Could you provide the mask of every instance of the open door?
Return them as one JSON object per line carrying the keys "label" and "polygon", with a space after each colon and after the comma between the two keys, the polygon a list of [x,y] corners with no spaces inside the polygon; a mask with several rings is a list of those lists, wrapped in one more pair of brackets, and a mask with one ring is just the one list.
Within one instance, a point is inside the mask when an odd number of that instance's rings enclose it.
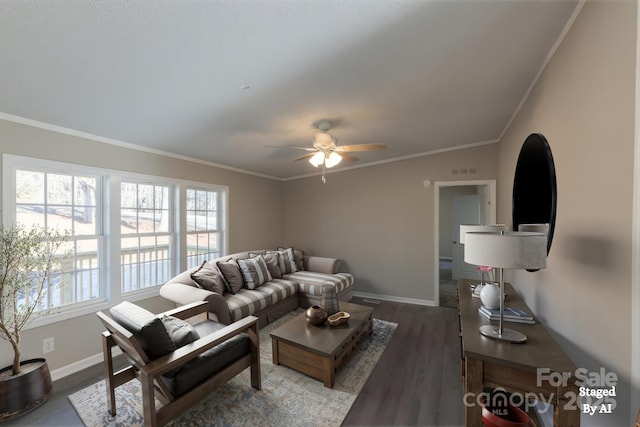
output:
{"label": "open door", "polygon": [[[434,304],[444,306],[456,307],[457,280],[461,278],[479,279],[480,275],[475,266],[464,263],[464,256],[463,247],[459,243],[459,224],[494,224],[496,220],[496,180],[470,180],[468,181],[449,181],[435,182],[434,188],[435,204],[435,227],[436,237],[435,241],[434,298]],[[454,196],[463,196],[454,201]],[[453,265],[455,261],[455,270]]]}
{"label": "open door", "polygon": [[480,273],[476,270],[477,266],[464,262],[464,245],[460,244],[459,239],[460,224],[480,224],[484,223],[484,209],[483,196],[478,193],[473,195],[461,195],[452,197],[452,228],[451,232],[452,240],[452,278],[456,280],[459,279],[480,279]]}

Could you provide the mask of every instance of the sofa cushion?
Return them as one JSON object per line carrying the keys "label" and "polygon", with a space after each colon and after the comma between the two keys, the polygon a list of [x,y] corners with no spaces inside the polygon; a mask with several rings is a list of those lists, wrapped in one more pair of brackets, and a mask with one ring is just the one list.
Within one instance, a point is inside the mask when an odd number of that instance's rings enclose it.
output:
{"label": "sofa cushion", "polygon": [[191,273],[192,280],[195,281],[198,286],[204,289],[221,294],[225,293],[225,283],[222,274],[215,265],[208,262],[209,261],[204,261],[196,270]]}
{"label": "sofa cushion", "polygon": [[[209,377],[250,352],[249,339],[246,334],[239,334],[206,351],[178,368],[160,377],[169,388],[174,395],[179,396],[190,390],[204,379]],[[194,325],[198,334],[203,337],[222,329],[225,325],[212,321],[205,321]]]}
{"label": "sofa cushion", "polygon": [[272,278],[263,255],[257,255],[256,257],[245,259],[240,259],[237,261],[243,276],[247,289],[254,289],[270,281]]}
{"label": "sofa cushion", "polygon": [[241,271],[237,263],[234,259],[230,258],[223,261],[218,261],[216,264],[219,269],[222,273],[224,278],[227,291],[232,294],[236,293],[243,288],[244,283]]}
{"label": "sofa cushion", "polygon": [[353,276],[348,273],[342,273],[330,274],[307,271],[299,271],[294,273],[284,275],[283,278],[296,281],[299,283],[299,292],[309,295],[320,296],[322,295],[322,285],[326,283],[333,283],[338,294],[353,284]]}
{"label": "sofa cushion", "polygon": [[141,307],[126,301],[113,307],[109,310],[112,318],[122,326],[132,333],[144,351],[150,359],[155,359],[175,350],[176,347],[171,337],[167,331],[161,319],[152,313]]}
{"label": "sofa cushion", "polygon": [[272,298],[270,294],[256,290],[249,290],[244,288],[235,294],[225,294],[224,297],[228,306],[231,319],[232,322],[256,313],[263,310],[272,304]]}
{"label": "sofa cushion", "polygon": [[281,279],[274,279],[257,289],[259,291],[271,295],[271,304],[274,304],[286,299],[287,298],[294,295],[298,293],[298,283],[294,281]]}
{"label": "sofa cushion", "polygon": [[279,258],[277,252],[269,251],[261,251],[262,253],[249,252],[249,257],[254,257],[258,255],[262,255],[264,257],[267,267],[272,278],[277,279],[282,278],[282,274],[279,265]]}
{"label": "sofa cushion", "polygon": [[184,320],[172,316],[162,315],[161,319],[166,330],[173,342],[176,348],[179,348],[185,345],[192,343],[200,337],[194,326]]}

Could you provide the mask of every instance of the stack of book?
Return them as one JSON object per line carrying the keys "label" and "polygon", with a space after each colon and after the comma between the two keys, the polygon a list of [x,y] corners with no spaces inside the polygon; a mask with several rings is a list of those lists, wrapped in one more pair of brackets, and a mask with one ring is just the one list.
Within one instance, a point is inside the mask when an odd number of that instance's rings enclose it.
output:
{"label": "stack of book", "polygon": [[[532,315],[524,310],[518,308],[506,307],[504,308],[503,321],[532,324],[535,324],[535,321]],[[480,315],[490,320],[499,320],[500,316],[500,309],[489,309],[484,306],[480,306],[479,311]]]}

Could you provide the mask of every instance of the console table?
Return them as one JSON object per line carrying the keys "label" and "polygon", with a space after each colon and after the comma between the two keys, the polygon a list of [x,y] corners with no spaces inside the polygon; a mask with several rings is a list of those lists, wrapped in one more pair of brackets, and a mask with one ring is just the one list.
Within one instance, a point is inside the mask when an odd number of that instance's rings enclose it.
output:
{"label": "console table", "polygon": [[[579,399],[576,403],[572,396],[578,396],[578,389],[575,383],[576,366],[555,341],[543,325],[537,323],[533,325],[510,322],[505,322],[505,327],[519,331],[527,335],[527,342],[520,344],[498,341],[481,335],[478,329],[482,324],[492,324],[489,320],[479,314],[478,309],[481,305],[480,299],[472,297],[468,279],[458,281],[459,315],[463,364],[462,368],[465,397],[465,411],[466,427],[482,426],[481,406],[476,403],[476,399],[483,391],[484,387],[493,388],[500,387],[511,393],[519,393],[522,397],[529,393],[545,397],[546,402],[550,397],[554,411],[553,418],[555,426],[567,427],[580,426]],[[505,284],[505,305],[531,311],[510,284]],[[570,376],[565,386],[563,381],[549,381],[545,378],[559,378],[564,373]],[[548,376],[539,381],[538,368],[546,368]]]}

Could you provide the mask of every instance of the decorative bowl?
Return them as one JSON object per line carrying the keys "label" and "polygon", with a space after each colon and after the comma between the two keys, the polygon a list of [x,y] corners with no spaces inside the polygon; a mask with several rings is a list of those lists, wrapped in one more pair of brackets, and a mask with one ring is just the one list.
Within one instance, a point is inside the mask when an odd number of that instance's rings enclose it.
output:
{"label": "decorative bowl", "polygon": [[316,326],[320,326],[324,323],[327,318],[327,312],[319,306],[315,305],[308,308],[305,313],[306,319],[309,324]]}
{"label": "decorative bowl", "polygon": [[337,326],[345,323],[349,321],[350,315],[349,313],[342,311],[340,311],[330,316],[329,316],[327,320],[330,326]]}

